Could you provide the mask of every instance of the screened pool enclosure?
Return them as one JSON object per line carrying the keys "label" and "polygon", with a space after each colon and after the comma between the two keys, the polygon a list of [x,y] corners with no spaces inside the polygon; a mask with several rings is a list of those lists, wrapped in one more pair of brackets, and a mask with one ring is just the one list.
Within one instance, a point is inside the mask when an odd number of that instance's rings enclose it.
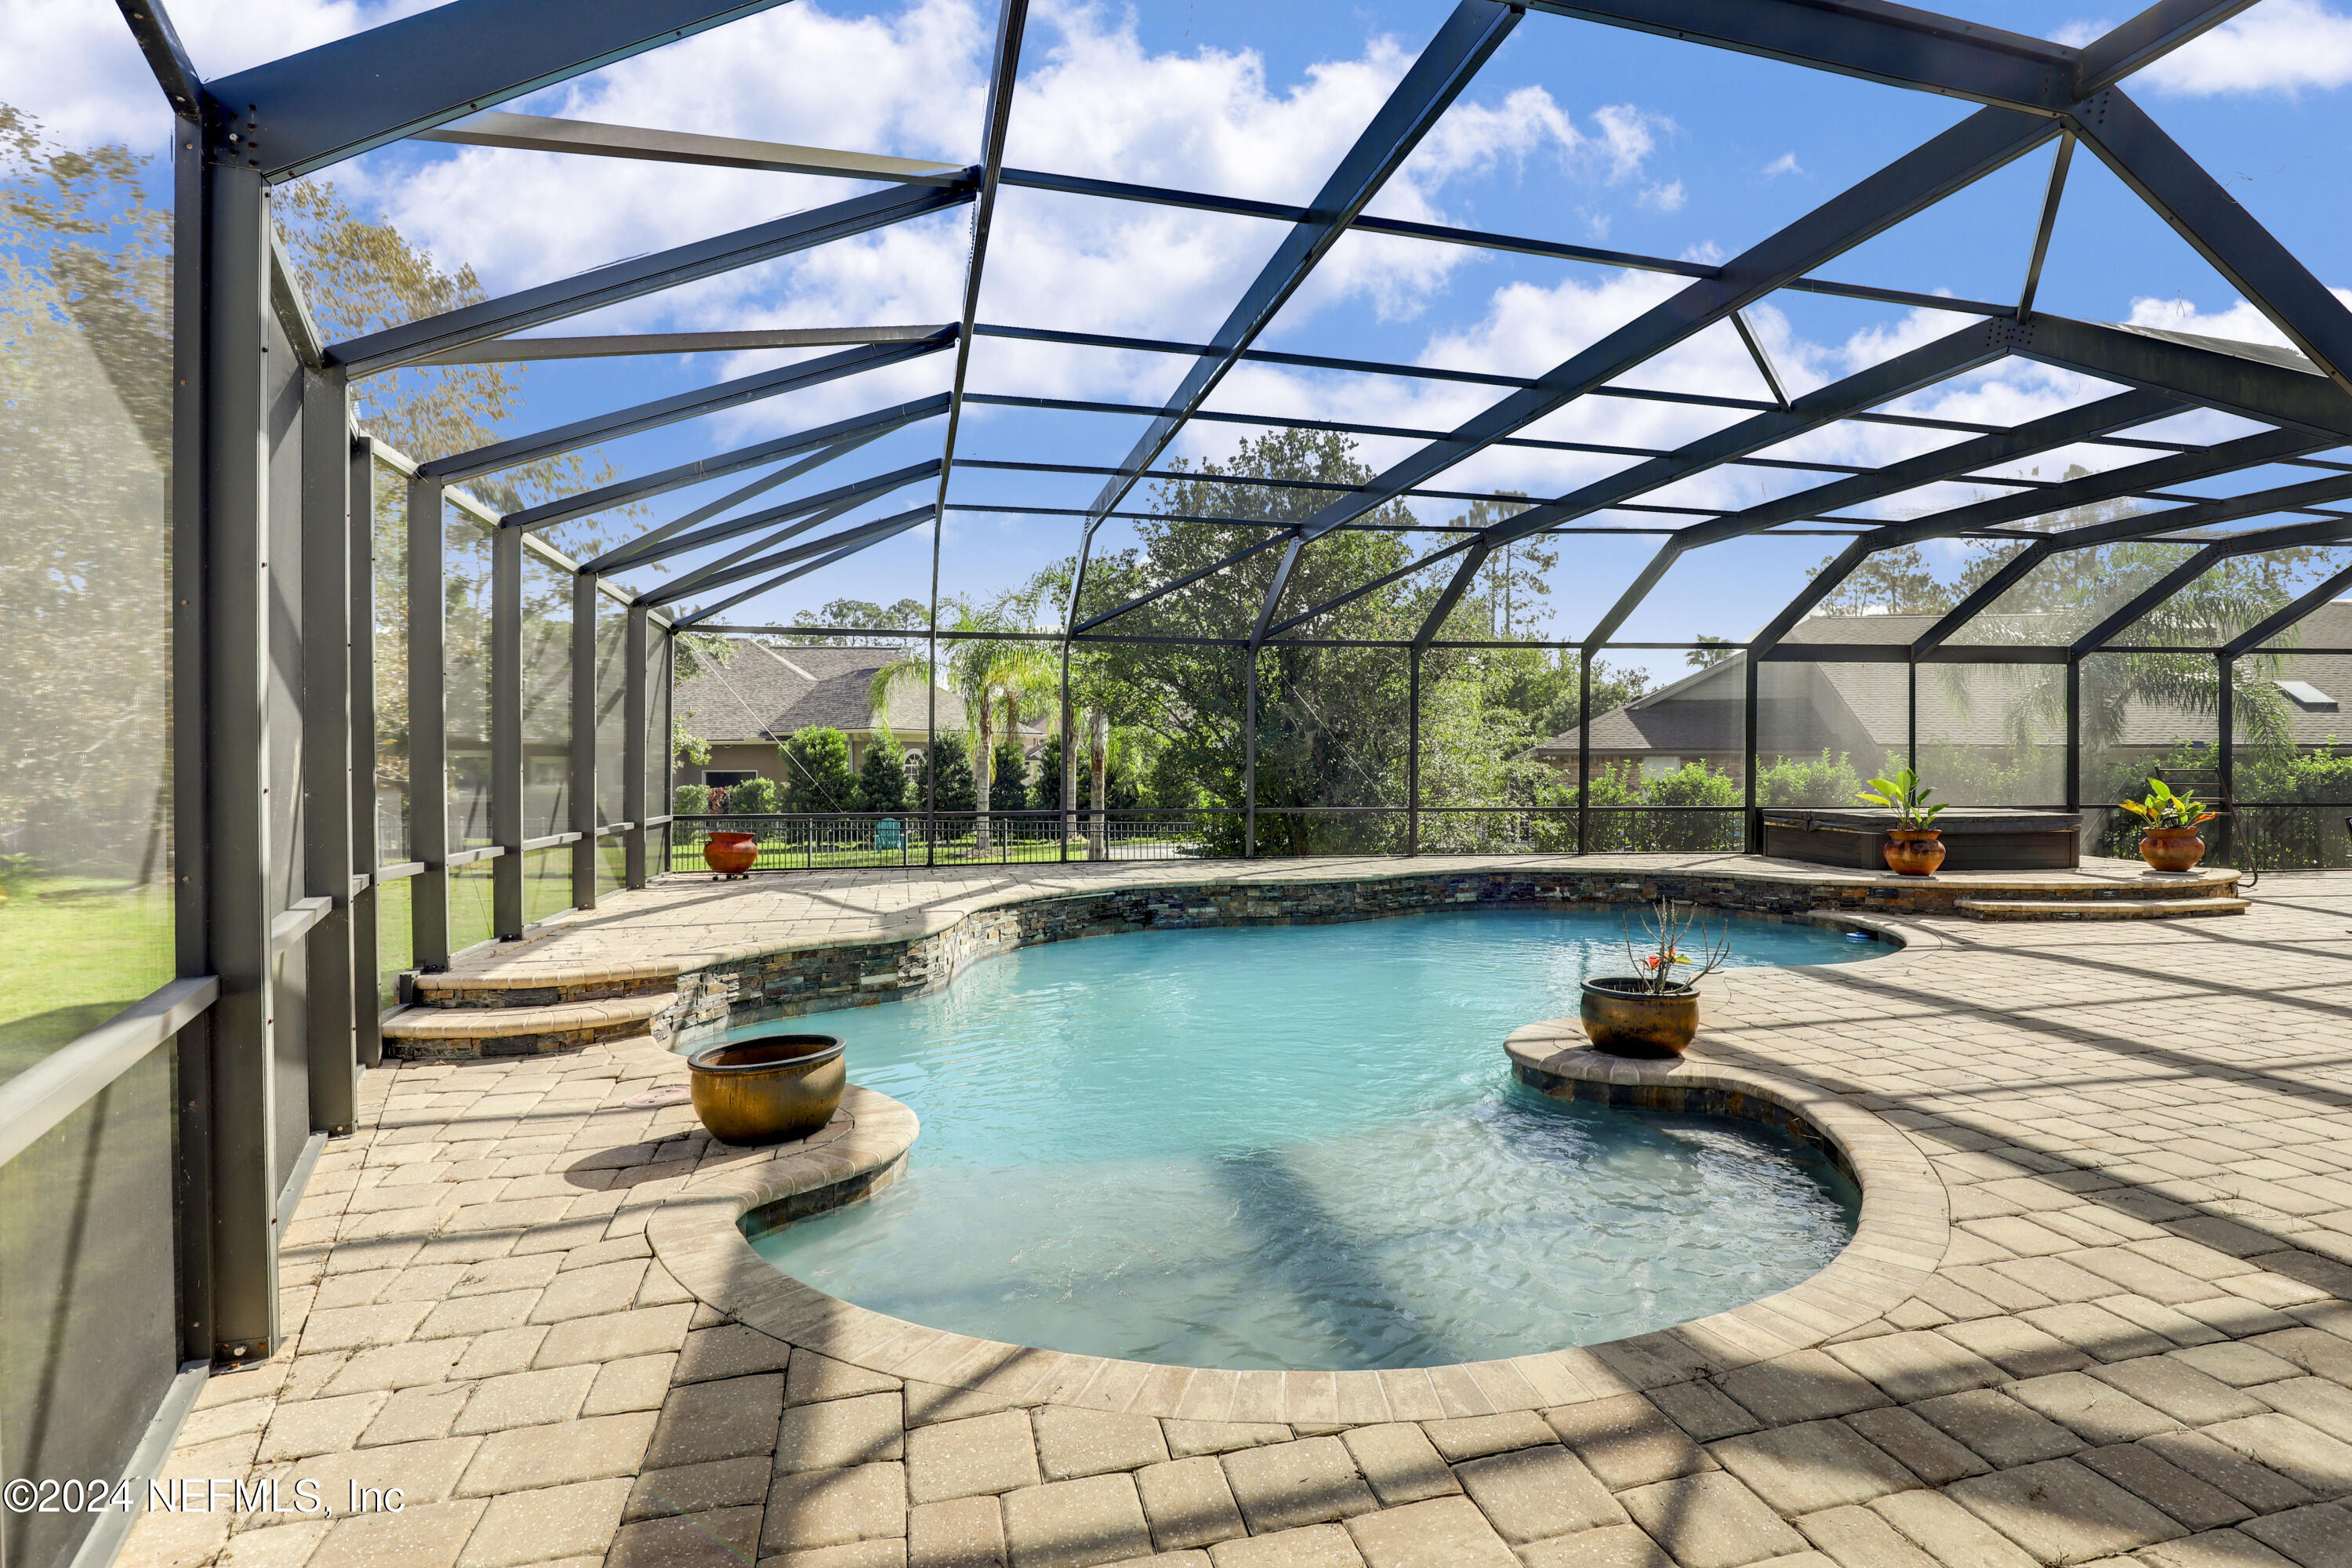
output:
{"label": "screened pool enclosure", "polygon": [[[1235,855],[1743,850],[1769,807],[1846,805],[1862,778],[1909,761],[1958,804],[2084,810],[2086,853],[2114,852],[2104,808],[2151,772],[2193,782],[2225,810],[2215,855],[2343,866],[2352,763],[2336,746],[2352,647],[2352,311],[2135,100],[2129,78],[2247,9],[2247,0],[2169,0],[2075,46],[1871,0],[1461,0],[1403,49],[1362,117],[1283,175],[1290,202],[1026,165],[1022,105],[1049,59],[1022,0],[996,4],[965,155],[934,160],[563,117],[561,87],[777,9],[782,0],[456,0],[279,59],[205,79],[153,0],[121,0],[120,48],[143,56],[172,131],[170,170],[21,140],[43,193],[9,206],[0,667],[0,1467],[7,1477],[134,1474],[166,1446],[211,1365],[278,1346],[283,1229],[326,1141],[347,1130],[404,977],[688,865],[722,818],[753,826],[771,868]],[[1376,211],[1505,48],[1559,48],[1633,28],[1659,68],[1715,55],[1941,114],[1865,178],[1714,252],[1660,257]],[[572,273],[494,293],[320,194],[332,172],[478,154],[509,163],[519,210],[544,170],[637,181],[724,173],[732,194]],[[1612,280],[1616,312],[1549,353],[1396,352],[1377,313],[1305,349],[1283,329],[1362,255],[1436,267],[1464,254]],[[1213,234],[1248,252],[1245,284],[1177,338],[1112,331],[1018,287],[1054,204],[1151,216],[1160,237]],[[2054,314],[2036,303],[2068,204],[2096,179],[2242,298],[2259,342]],[[780,326],[726,290],[854,253],[911,268],[937,253],[927,316]],[[1879,237],[1996,195],[2025,242],[1997,297],[1969,299],[1880,268]],[[109,1551],[127,1516],[6,1514],[7,1568]],[[1801,307],[1879,346],[1832,363],[1773,325]],[[533,414],[511,395],[518,366],[580,378]],[[2034,366],[2041,403],[1946,395]],[[791,681],[833,692],[822,723],[780,723]],[[641,331],[665,298],[695,300],[709,328]],[[1076,396],[1107,355],[1148,395]],[[746,226],[777,180],[818,200]],[[1902,116],[1853,123],[1874,146]]]}

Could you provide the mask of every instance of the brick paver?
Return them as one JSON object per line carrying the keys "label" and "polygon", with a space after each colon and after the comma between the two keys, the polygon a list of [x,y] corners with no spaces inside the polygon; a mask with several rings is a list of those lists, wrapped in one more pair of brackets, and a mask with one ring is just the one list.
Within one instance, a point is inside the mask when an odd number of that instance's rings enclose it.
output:
{"label": "brick paver", "polygon": [[[540,1562],[610,1568],[1075,1568],[1149,1561],[1171,1568],[2342,1568],[2352,1562],[2352,885],[2311,876],[2268,880],[2248,916],[2226,921],[2019,924],[1915,920],[1913,950],[1858,965],[1727,973],[1711,988],[1697,1058],[1769,1076],[1869,1114],[1931,1175],[1887,1236],[1945,1236],[1908,1298],[1831,1331],[1769,1312],[1549,1359],[1339,1378],[1066,1367],[1022,1392],[925,1330],[887,1344],[813,1312],[746,1321],[697,1295],[653,1217],[735,1156],[709,1147],[687,1107],[643,1096],[679,1077],[677,1059],[644,1040],[513,1061],[400,1066],[367,1074],[361,1130],[331,1144],[284,1240],[287,1344],[272,1361],[212,1377],[164,1473],[320,1484],[335,1518],[238,1511],[142,1517],[122,1560],[137,1568],[509,1568]],[[499,962],[525,967],[863,938],[926,928],[1027,878],[1047,889],[1109,872],[1011,869],[763,879],[738,891],[682,883],[614,900],[593,924]],[[350,1488],[402,1490],[401,1511],[347,1513]]]}

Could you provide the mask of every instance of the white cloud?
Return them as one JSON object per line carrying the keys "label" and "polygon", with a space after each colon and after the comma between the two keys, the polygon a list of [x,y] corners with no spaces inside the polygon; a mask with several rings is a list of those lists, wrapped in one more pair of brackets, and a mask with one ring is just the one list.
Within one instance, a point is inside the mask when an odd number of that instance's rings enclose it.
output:
{"label": "white cloud", "polygon": [[[157,149],[169,126],[169,109],[115,5],[58,0],[0,0],[0,100],[36,115],[58,140],[76,146],[123,142],[142,152]],[[178,0],[170,6],[173,22],[199,73],[211,79],[427,8],[433,0]]]}
{"label": "white cloud", "polygon": [[1774,179],[1785,174],[1803,175],[1804,172],[1792,150],[1783,153],[1764,166],[1759,172],[1765,179]]}
{"label": "white cloud", "polygon": [[1668,183],[1646,187],[1637,199],[1640,205],[1657,212],[1669,214],[1681,210],[1686,203],[1687,197],[1684,184],[1678,179]]}
{"label": "white cloud", "polygon": [[[2184,298],[2135,297],[2127,323],[2227,340],[2280,346],[2291,346],[2287,336],[2256,307],[2241,298],[2225,310],[2208,313]],[[2348,308],[2352,308],[2352,289],[2334,288],[2331,292]]]}
{"label": "white cloud", "polygon": [[2315,0],[2264,0],[2243,14],[2147,68],[2138,78],[2170,91],[2200,97],[2235,92],[2281,92],[2292,95],[2305,89],[2332,89],[2352,82],[2352,18]]}

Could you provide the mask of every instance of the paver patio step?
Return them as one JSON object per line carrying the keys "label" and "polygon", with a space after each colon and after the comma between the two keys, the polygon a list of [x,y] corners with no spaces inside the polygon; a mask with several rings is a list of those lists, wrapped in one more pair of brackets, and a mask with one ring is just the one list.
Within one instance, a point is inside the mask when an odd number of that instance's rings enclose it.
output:
{"label": "paver patio step", "polygon": [[646,1034],[653,1020],[677,1000],[676,988],[593,1001],[532,1006],[411,1005],[390,1016],[381,1026],[387,1055],[411,1060],[443,1060],[536,1055]]}
{"label": "paver patio step", "polygon": [[609,1000],[623,997],[668,994],[674,990],[682,966],[674,959],[618,959],[556,963],[516,962],[530,955],[520,954],[491,966],[416,975],[413,984],[417,1002],[433,1007],[529,1008]]}
{"label": "paver patio step", "polygon": [[1978,919],[2035,921],[2107,921],[2164,919],[2242,914],[2250,907],[2247,899],[2208,896],[2179,899],[2122,897],[2090,900],[2000,900],[1960,898],[1955,908]]}

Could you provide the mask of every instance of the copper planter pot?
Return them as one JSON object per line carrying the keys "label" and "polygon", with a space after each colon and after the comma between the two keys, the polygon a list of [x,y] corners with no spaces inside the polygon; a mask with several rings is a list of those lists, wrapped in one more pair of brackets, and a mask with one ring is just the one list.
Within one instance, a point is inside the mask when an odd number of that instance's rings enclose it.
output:
{"label": "copper planter pot", "polygon": [[844,1042],[837,1037],[816,1034],[774,1034],[706,1047],[689,1055],[692,1101],[698,1118],[714,1138],[730,1144],[762,1144],[805,1137],[824,1127],[837,1110],[846,1086]]}
{"label": "copper planter pot", "polygon": [[1580,1017],[1587,1036],[1596,1048],[1618,1056],[1656,1058],[1679,1058],[1691,1043],[1698,1023],[1698,993],[1695,987],[1680,986],[1658,994],[1644,990],[1645,982],[1631,977],[1608,977],[1582,982]]}
{"label": "copper planter pot", "polygon": [[2192,826],[2146,829],[2138,842],[2138,852],[2144,860],[2157,871],[2178,873],[2192,870],[2202,858],[2207,847],[2197,828]]}
{"label": "copper planter pot", "polygon": [[709,834],[702,847],[703,858],[712,870],[727,877],[746,877],[756,862],[758,853],[755,837],[751,832],[733,831],[719,831]]}
{"label": "copper planter pot", "polygon": [[1895,828],[1888,831],[1882,853],[1890,870],[1904,876],[1929,876],[1935,873],[1947,857],[1947,848],[1940,843],[1939,829]]}

